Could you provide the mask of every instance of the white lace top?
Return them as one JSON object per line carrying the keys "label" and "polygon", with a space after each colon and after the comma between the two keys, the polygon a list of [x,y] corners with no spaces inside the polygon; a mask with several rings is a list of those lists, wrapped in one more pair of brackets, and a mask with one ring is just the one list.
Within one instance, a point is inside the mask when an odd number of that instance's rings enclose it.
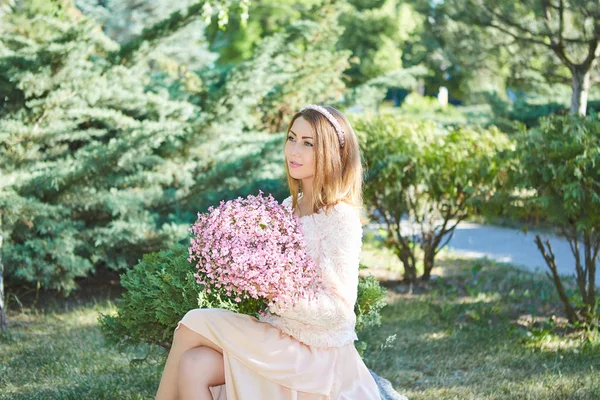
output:
{"label": "white lace top", "polygon": [[[303,299],[280,315],[275,304],[265,316],[260,316],[259,321],[267,322],[308,345],[316,347],[341,347],[358,339],[355,331],[356,319],[353,308],[357,298],[359,259],[362,246],[362,229],[358,209],[346,203],[341,202],[329,210],[328,216],[323,209],[312,215],[300,217],[301,227],[305,241],[307,254],[315,261],[321,270],[323,283],[316,295],[316,299],[311,301]],[[283,200],[282,204],[291,206],[291,196]]]}

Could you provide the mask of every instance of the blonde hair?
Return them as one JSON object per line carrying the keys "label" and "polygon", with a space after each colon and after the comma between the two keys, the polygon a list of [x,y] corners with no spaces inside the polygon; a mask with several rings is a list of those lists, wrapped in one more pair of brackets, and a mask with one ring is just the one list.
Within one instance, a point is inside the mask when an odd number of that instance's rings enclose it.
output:
{"label": "blonde hair", "polygon": [[[324,115],[314,109],[306,109],[295,114],[289,123],[285,141],[296,118],[302,117],[310,124],[314,132],[313,144],[315,164],[312,198],[306,198],[314,214],[324,207],[326,215],[331,208],[340,202],[344,202],[359,208],[361,215],[361,222],[366,222],[364,218],[362,189],[363,179],[363,170],[358,139],[346,117],[338,110],[330,106],[322,106],[338,120],[345,133],[345,145],[341,148],[339,138],[334,127]],[[286,173],[292,199],[292,209],[297,206],[301,180],[294,179],[289,172],[289,167],[286,162]]]}

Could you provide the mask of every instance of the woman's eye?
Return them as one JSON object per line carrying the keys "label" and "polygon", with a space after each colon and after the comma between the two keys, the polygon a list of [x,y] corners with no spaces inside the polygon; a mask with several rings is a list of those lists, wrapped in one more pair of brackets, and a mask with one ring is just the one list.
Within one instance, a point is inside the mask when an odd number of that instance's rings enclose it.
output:
{"label": "woman's eye", "polygon": [[[308,145],[309,147],[313,147],[313,144],[310,142],[306,141],[305,143],[304,141],[305,145]],[[287,139],[289,140],[287,141],[290,141],[295,140],[293,136],[289,135]]]}

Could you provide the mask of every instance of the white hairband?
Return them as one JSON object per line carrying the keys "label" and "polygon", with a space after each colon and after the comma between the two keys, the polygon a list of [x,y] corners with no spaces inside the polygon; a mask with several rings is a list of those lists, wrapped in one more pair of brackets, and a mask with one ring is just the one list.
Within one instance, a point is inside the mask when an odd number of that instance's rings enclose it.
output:
{"label": "white hairband", "polygon": [[312,109],[317,111],[324,115],[330,122],[334,127],[336,131],[339,138],[340,146],[344,147],[345,140],[344,135],[344,131],[338,120],[326,109],[324,107],[314,104],[306,106],[299,111],[303,111],[307,109]]}

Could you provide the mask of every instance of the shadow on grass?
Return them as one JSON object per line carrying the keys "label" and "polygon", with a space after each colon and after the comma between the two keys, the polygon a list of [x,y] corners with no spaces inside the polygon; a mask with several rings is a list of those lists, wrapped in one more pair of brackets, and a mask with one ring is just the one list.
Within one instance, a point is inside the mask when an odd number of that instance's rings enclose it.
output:
{"label": "shadow on grass", "polygon": [[67,295],[56,290],[38,290],[34,287],[24,285],[12,286],[5,288],[6,306],[9,312],[28,313],[68,313],[77,308],[91,306],[101,303],[118,299],[125,290],[120,284],[120,272],[100,268],[95,274],[85,278],[76,279],[77,288]]}

